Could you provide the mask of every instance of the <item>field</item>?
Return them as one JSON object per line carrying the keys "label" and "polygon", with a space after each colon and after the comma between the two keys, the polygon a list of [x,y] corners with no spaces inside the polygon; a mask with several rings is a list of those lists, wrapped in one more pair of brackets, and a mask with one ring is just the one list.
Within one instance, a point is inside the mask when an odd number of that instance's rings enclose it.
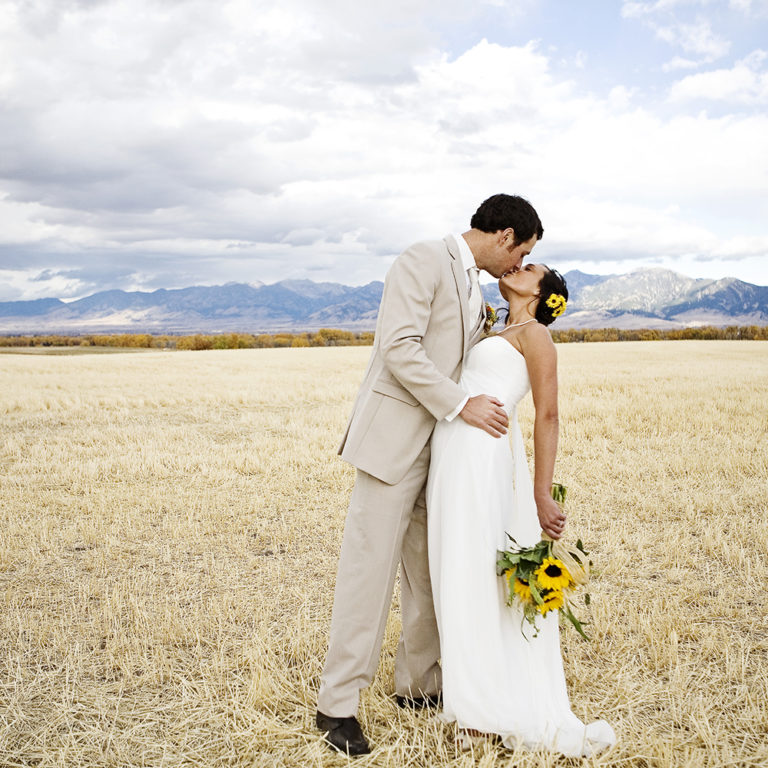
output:
{"label": "field", "polygon": [[[343,766],[348,760],[327,750],[313,726],[316,690],[325,653],[336,562],[353,472],[334,453],[371,348],[356,347],[66,356],[2,355],[0,373],[0,766]],[[376,749],[355,766],[708,766],[768,766],[768,342],[683,341],[558,345],[561,379],[561,450],[555,478],[569,486],[570,529],[589,545],[598,569],[588,615],[593,642],[585,643],[569,628],[561,631],[572,706],[581,719],[606,718],[615,726],[620,743],[601,757],[581,761],[484,747],[470,755],[456,750],[453,730],[428,714],[405,713],[394,705],[392,671],[400,618],[394,601],[377,679],[363,697],[361,720]],[[521,412],[524,434],[530,435],[530,403]]]}

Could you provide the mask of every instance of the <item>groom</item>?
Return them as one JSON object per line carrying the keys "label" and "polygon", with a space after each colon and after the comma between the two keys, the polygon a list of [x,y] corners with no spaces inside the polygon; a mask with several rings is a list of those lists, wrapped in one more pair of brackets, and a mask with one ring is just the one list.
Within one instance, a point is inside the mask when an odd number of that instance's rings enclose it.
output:
{"label": "groom", "polygon": [[369,746],[356,718],[360,690],[371,683],[378,663],[398,562],[401,567],[402,630],[395,663],[395,691],[399,706],[417,708],[436,704],[441,690],[440,651],[428,566],[425,491],[430,455],[430,437],[436,421],[458,417],[498,438],[506,433],[507,417],[500,401],[485,394],[469,397],[458,384],[463,359],[469,348],[482,337],[485,314],[478,279],[479,269],[497,277],[518,267],[544,233],[534,207],[521,197],[497,194],[484,201],[471,219],[471,229],[462,235],[450,235],[441,240],[415,243],[397,258],[387,274],[379,312],[373,351],[339,453],[357,469],[346,522],[338,569],[327,659],[321,679],[316,722],[331,746],[350,754],[368,754]]}

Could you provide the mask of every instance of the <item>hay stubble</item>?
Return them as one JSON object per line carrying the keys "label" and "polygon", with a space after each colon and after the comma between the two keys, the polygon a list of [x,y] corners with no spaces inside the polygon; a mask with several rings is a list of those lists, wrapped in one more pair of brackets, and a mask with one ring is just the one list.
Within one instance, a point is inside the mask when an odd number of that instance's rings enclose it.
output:
{"label": "hay stubble", "polygon": [[[370,350],[362,347],[62,357],[4,355],[0,364],[0,764],[11,766],[344,765],[347,759],[328,752],[313,729],[314,700],[326,645],[336,561],[353,472],[334,453]],[[402,712],[392,702],[392,665],[400,619],[395,599],[376,682],[363,696],[361,719],[377,750],[356,765],[681,766],[768,765],[768,531],[768,404],[765,397],[768,345],[762,341],[560,345],[562,440],[556,478],[569,486],[570,527],[591,546],[599,572],[593,591],[589,645],[565,629],[562,639],[572,704],[579,717],[604,717],[614,724],[621,740],[611,752],[586,762],[506,752],[488,744],[472,756],[456,751],[451,730],[429,715]],[[531,406],[520,407],[524,432],[530,439]]]}

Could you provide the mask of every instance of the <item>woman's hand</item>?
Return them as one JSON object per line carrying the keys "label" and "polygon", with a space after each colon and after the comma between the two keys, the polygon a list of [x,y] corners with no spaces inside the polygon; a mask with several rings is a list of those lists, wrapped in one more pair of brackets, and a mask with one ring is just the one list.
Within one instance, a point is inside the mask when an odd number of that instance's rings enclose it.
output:
{"label": "woman's hand", "polygon": [[537,500],[537,508],[539,521],[542,529],[547,535],[556,540],[561,537],[565,527],[566,517],[559,505],[550,497]]}

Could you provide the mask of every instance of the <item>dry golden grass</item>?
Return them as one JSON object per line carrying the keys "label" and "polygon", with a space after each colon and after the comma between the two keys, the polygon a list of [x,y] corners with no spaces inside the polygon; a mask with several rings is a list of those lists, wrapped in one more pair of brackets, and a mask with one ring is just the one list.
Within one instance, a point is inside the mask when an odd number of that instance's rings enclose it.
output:
{"label": "dry golden grass", "polygon": [[[348,759],[329,752],[313,728],[315,694],[325,651],[336,561],[353,471],[334,454],[370,348],[324,348],[61,357],[3,355],[0,367],[0,766],[342,766]],[[590,645],[564,629],[563,646],[573,708],[583,719],[606,717],[618,730],[619,745],[599,758],[581,761],[540,754],[509,753],[488,744],[473,755],[456,751],[452,729],[428,715],[402,712],[391,699],[393,656],[400,618],[394,603],[377,680],[364,695],[361,719],[376,749],[357,766],[768,766],[768,397],[768,342],[653,342],[647,343],[560,345],[562,441],[556,479],[568,485],[571,526],[591,546],[599,572],[593,590]],[[522,408],[523,430],[530,436],[531,407]]]}

